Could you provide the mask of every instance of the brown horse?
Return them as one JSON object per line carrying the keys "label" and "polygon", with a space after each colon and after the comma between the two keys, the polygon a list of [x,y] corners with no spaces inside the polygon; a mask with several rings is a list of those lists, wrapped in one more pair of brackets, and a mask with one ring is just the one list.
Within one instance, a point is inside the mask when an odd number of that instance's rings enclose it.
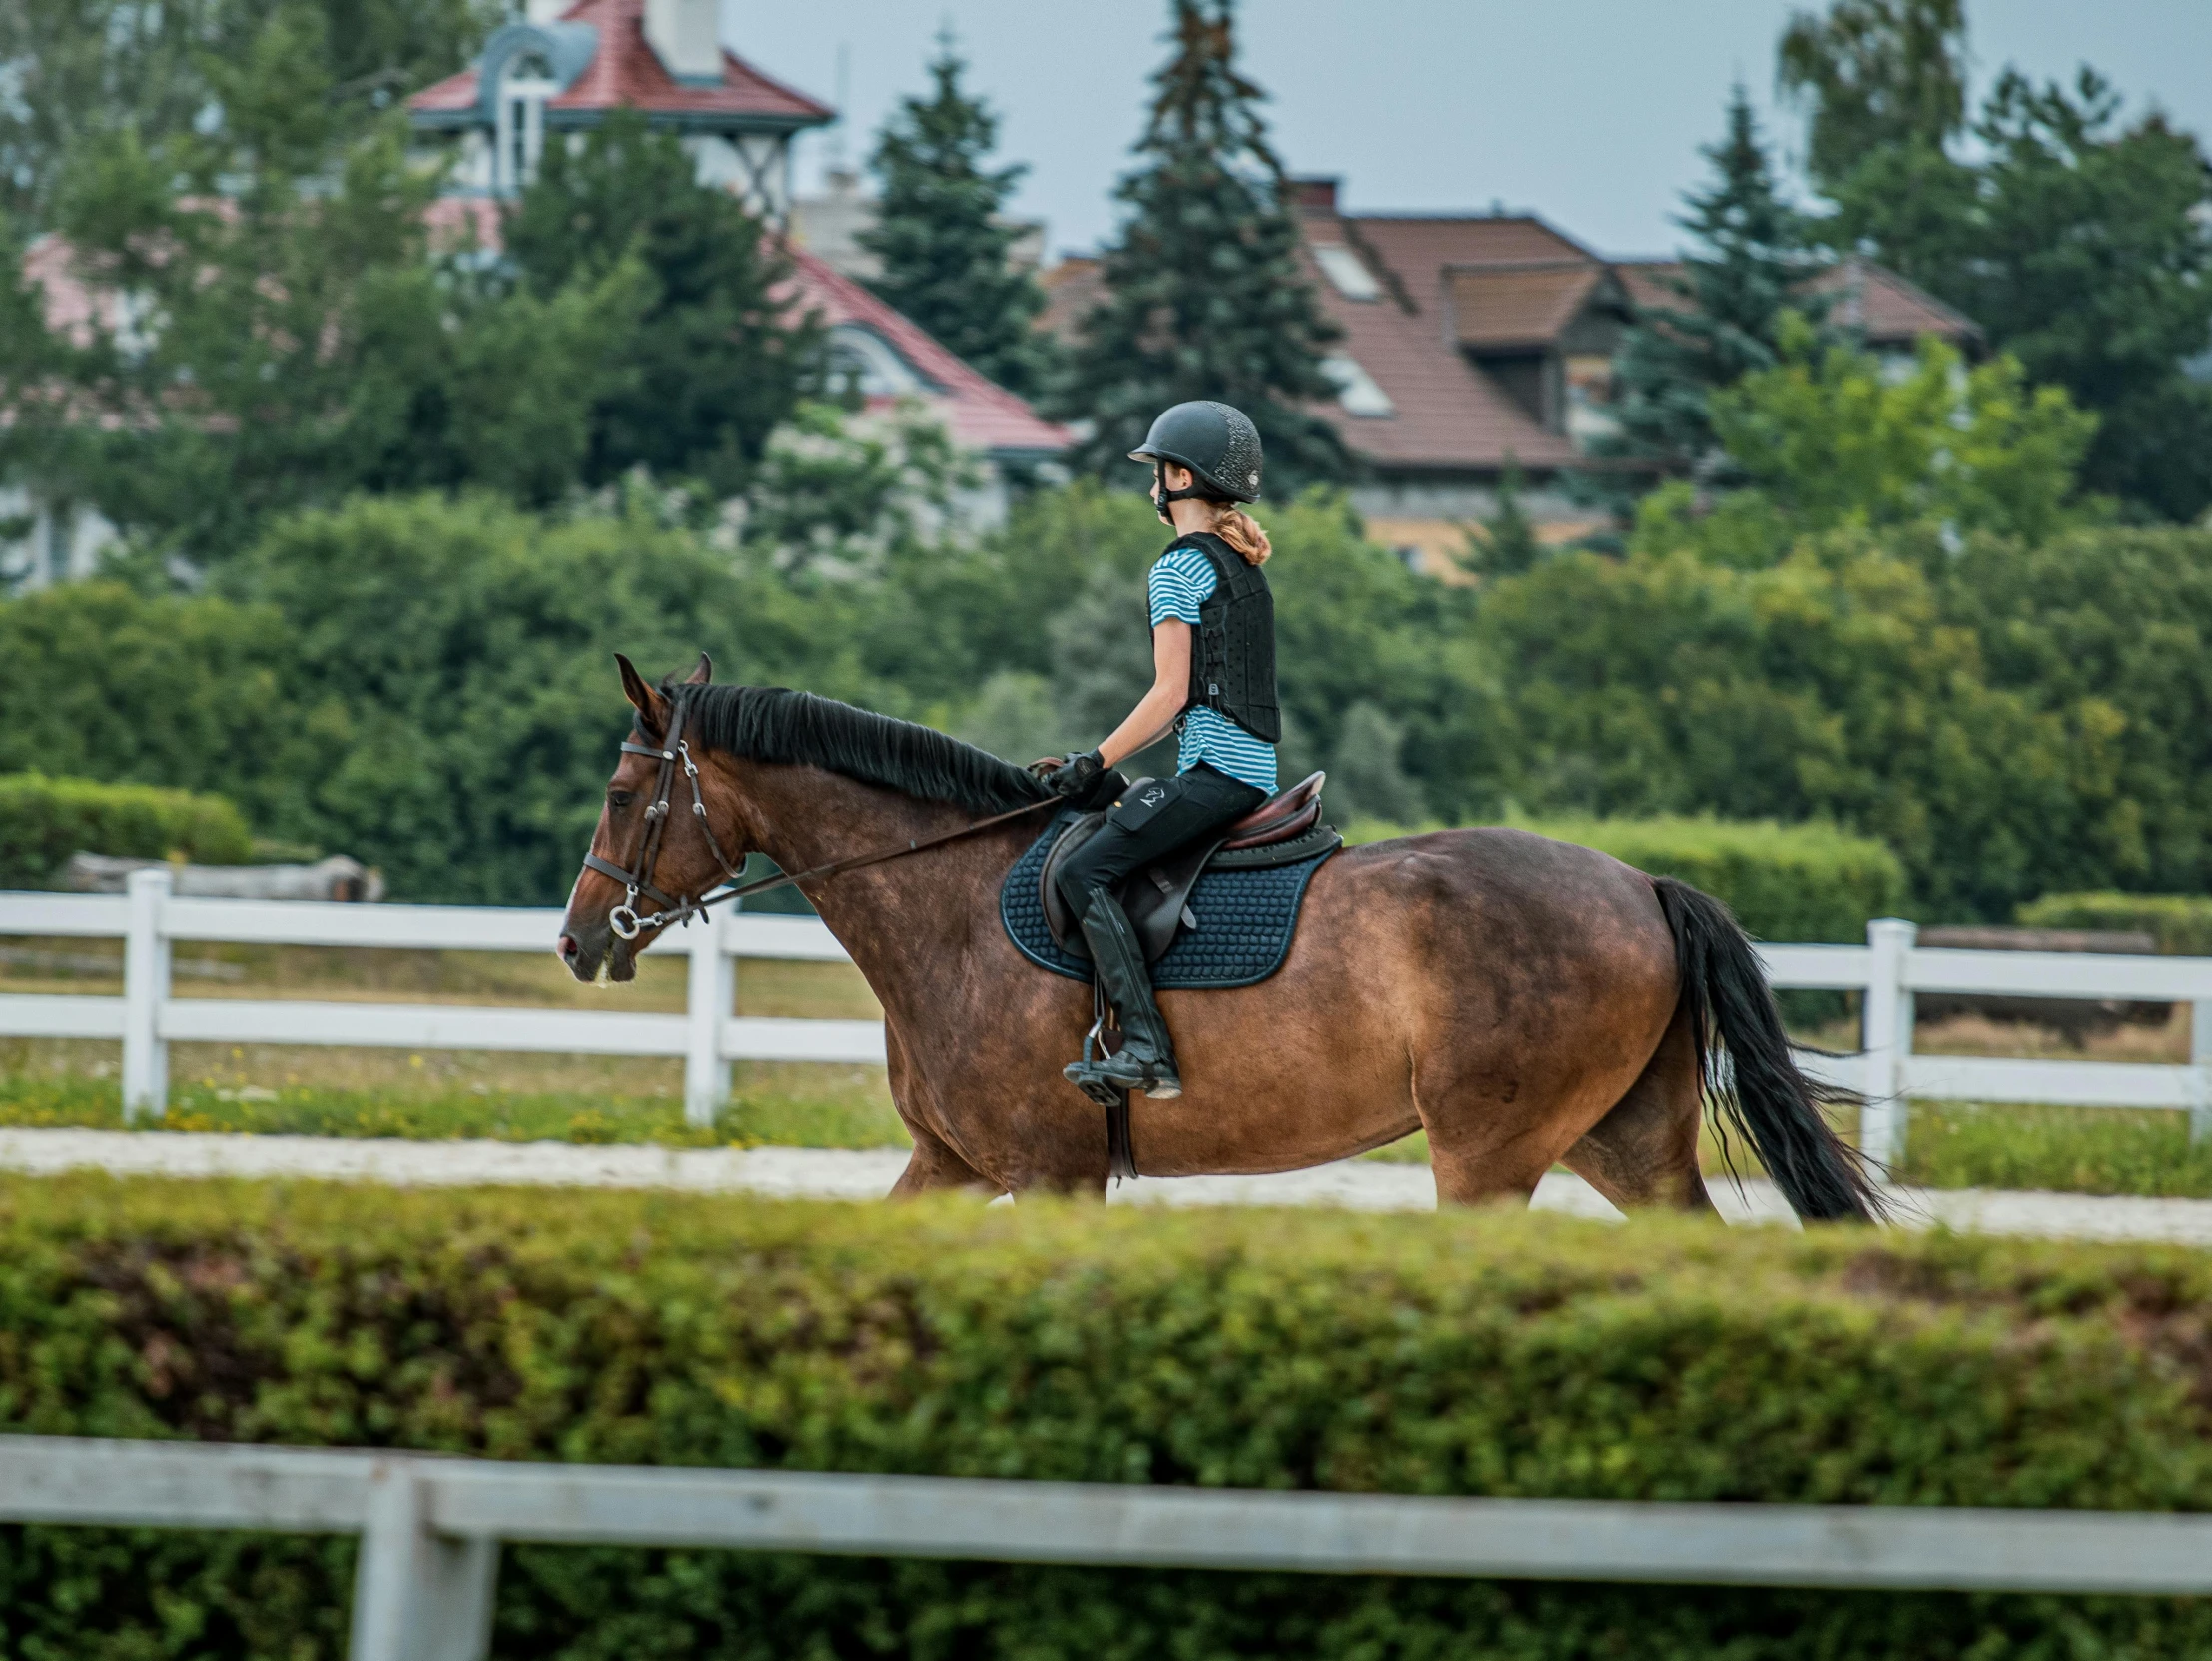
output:
{"label": "brown horse", "polygon": [[[1870,1217],[1878,1202],[1855,1154],[1831,1131],[1820,1105],[1839,1099],[1798,1072],[1751,944],[1718,901],[1590,850],[1504,828],[1414,836],[1340,851],[1317,870],[1287,959],[1272,978],[1242,989],[1167,991],[1160,996],[1184,1069],[1181,1099],[1131,1102],[1134,1150],[1147,1175],[1274,1172],[1343,1159],[1425,1129],[1440,1201],[1467,1204],[1529,1194],[1554,1163],[1565,1163],[1618,1205],[1711,1209],[1697,1158],[1706,1087],[1805,1218]],[[689,680],[651,688],[622,660],[640,752],[625,751],[567,910],[558,952],[578,978],[627,980],[658,930],[650,917],[630,940],[609,924],[626,893],[606,869],[635,870],[657,791],[666,798],[646,885],[673,897],[701,894],[751,850],[794,872],[939,835],[1041,798],[1030,774],[929,729],[782,689],[711,686],[705,658]],[[1109,1170],[1103,1112],[1061,1077],[1093,1017],[1090,990],[1022,958],[999,921],[998,886],[1047,815],[1038,813],[912,855],[799,885],[883,1004],[890,1089],[915,1146],[894,1195],[956,1187],[994,1194],[1036,1189],[1103,1194]],[[659,757],[676,700],[698,779],[662,792]]]}

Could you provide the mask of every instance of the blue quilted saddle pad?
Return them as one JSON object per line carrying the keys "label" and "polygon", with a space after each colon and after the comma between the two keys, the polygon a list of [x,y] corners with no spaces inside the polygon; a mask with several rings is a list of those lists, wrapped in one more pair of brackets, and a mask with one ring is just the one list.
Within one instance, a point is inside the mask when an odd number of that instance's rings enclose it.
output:
{"label": "blue quilted saddle pad", "polygon": [[[1229,988],[1253,984],[1274,975],[1288,952],[1307,885],[1328,853],[1298,863],[1262,869],[1207,870],[1196,880],[1188,904],[1198,926],[1181,930],[1167,952],[1150,967],[1154,986],[1163,989]],[[1001,890],[1001,914],[1008,935],[1021,953],[1043,968],[1088,983],[1093,978],[1090,961],[1064,953],[1051,937],[1039,891],[1043,864],[1068,815],[1055,820],[1010,870]]]}

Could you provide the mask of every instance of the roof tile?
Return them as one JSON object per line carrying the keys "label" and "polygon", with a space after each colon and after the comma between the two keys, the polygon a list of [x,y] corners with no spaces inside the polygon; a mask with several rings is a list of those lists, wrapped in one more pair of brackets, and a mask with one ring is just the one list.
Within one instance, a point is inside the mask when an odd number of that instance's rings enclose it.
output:
{"label": "roof tile", "polygon": [[1481,349],[1548,345],[1571,323],[1602,279],[1603,268],[1589,261],[1445,268],[1443,293],[1449,303],[1454,335],[1462,345]]}
{"label": "roof tile", "polygon": [[[1814,292],[1834,296],[1833,320],[1862,333],[1869,346],[1907,349],[1922,335],[1933,335],[1963,349],[1979,346],[1982,332],[1972,320],[1881,265],[1857,256],[1818,273],[1806,286]],[[1682,310],[1693,303],[1670,285],[1683,274],[1683,263],[1674,259],[1621,262],[1616,269],[1636,306],[1647,308]]]}
{"label": "roof tile", "polygon": [[923,401],[940,416],[954,440],[964,447],[989,452],[1014,451],[1047,455],[1062,453],[1074,440],[1069,429],[1043,419],[1017,395],[985,377],[884,301],[805,250],[785,245],[794,269],[794,306],[815,313],[825,325],[852,324],[872,330],[938,390]]}
{"label": "roof tile", "polygon": [[[1509,457],[1524,467],[1542,469],[1572,464],[1577,454],[1568,438],[1544,428],[1446,339],[1438,313],[1441,265],[1398,269],[1396,274],[1411,294],[1427,300],[1424,310],[1410,313],[1393,299],[1350,301],[1324,280],[1307,253],[1308,273],[1324,310],[1346,333],[1335,351],[1355,360],[1389,397],[1396,414],[1382,417],[1356,417],[1334,405],[1320,410],[1355,453],[1376,467],[1484,471],[1500,469]],[[1308,238],[1378,249],[1389,245],[1368,235],[1372,221],[1347,221],[1308,212],[1304,217]],[[1452,245],[1445,238],[1406,239],[1397,245],[1429,252]]]}
{"label": "roof tile", "polygon": [[[673,78],[645,38],[643,28],[644,0],[582,0],[563,15],[562,21],[589,24],[599,31],[599,46],[590,63],[566,89],[548,101],[547,110],[584,112],[627,106],[669,116],[752,118],[808,125],[832,119],[834,110],[771,78],[724,49],[722,78],[718,85],[688,85]],[[478,101],[478,71],[472,66],[429,87],[409,100],[410,109],[424,114],[466,111]]]}

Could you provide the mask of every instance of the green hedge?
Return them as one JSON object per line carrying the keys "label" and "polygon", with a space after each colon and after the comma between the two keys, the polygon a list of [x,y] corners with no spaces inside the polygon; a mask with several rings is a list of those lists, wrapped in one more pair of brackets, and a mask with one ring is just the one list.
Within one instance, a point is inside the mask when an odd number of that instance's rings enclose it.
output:
{"label": "green hedge", "polygon": [[[860,1207],[631,1195],[405,1191],[0,1179],[0,1431],[393,1446],[546,1459],[1423,1493],[2212,1510],[2212,1405],[2201,1385],[2212,1256],[2179,1249],[1642,1222],[1624,1229],[1538,1216],[1165,1213],[1052,1205]],[[1078,1570],[511,1547],[500,1579],[500,1657],[712,1656],[1557,1658],[2174,1655],[2212,1648],[2212,1610],[2177,1601],[1815,1594]],[[327,1541],[0,1529],[0,1653],[39,1656],[337,1656],[350,1549]]]}
{"label": "green hedge", "polygon": [[2212,955],[2212,897],[2185,895],[2145,895],[2114,892],[2050,894],[2017,908],[2016,922],[2029,926],[2076,929],[2139,930],[2153,934],[2162,952],[2186,955]]}
{"label": "green hedge", "polygon": [[46,882],[76,851],[157,859],[180,853],[194,861],[213,864],[245,863],[252,855],[252,843],[245,820],[234,805],[222,797],[134,784],[114,784],[28,773],[0,774],[0,887],[27,887]]}
{"label": "green hedge", "polygon": [[[1899,860],[1882,844],[1824,823],[1789,825],[1682,817],[1634,819],[1514,819],[1514,827],[1600,850],[1655,875],[1674,876],[1725,901],[1754,937],[1777,942],[1863,942],[1866,920],[1894,913],[1904,901],[1904,876]],[[1401,827],[1364,820],[1348,827],[1347,840],[1364,843],[1406,833]]]}

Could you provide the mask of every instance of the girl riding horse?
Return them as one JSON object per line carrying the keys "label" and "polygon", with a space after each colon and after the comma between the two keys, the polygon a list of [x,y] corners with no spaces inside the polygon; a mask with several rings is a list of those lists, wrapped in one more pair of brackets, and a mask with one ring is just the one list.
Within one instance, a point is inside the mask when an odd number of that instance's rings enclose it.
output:
{"label": "girl riding horse", "polygon": [[1070,916],[1080,924],[1101,987],[1118,1015],[1125,1041],[1116,1052],[1070,1063],[1064,1074],[1080,1086],[1140,1090],[1153,1099],[1180,1097],[1182,1089],[1170,1035],[1155,999],[1141,945],[1115,891],[1127,876],[1241,818],[1276,790],[1280,719],[1275,688],[1273,604],[1262,568],[1271,551],[1267,535],[1239,506],[1259,498],[1262,460],[1259,435],[1243,413],[1226,404],[1195,400],[1162,413],[1130,458],[1153,465],[1152,497],[1160,519],[1179,533],[1150,570],[1147,584],[1155,677],[1152,687],[1120,724],[1092,752],[1037,762],[1033,768],[1061,797],[1086,797],[1106,772],[1160,739],[1171,727],[1178,736],[1177,773],[1172,781],[1146,781],[1111,808],[1101,828],[1065,861],[1056,880]]}

